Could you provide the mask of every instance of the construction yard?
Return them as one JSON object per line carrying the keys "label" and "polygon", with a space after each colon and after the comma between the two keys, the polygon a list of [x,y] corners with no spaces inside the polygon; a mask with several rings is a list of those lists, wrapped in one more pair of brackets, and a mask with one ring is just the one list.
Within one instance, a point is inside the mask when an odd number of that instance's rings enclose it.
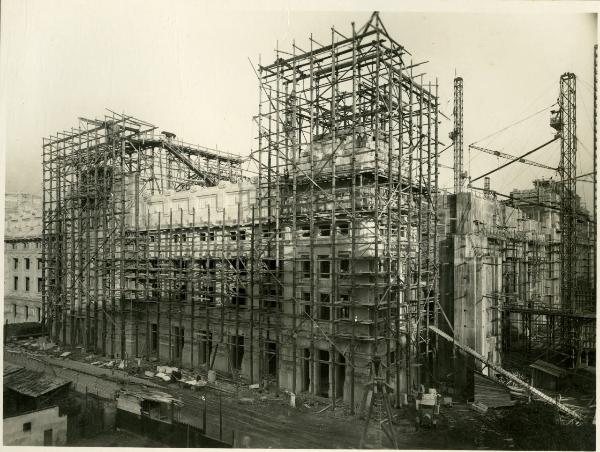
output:
{"label": "construction yard", "polygon": [[[296,398],[296,406],[292,408],[285,393],[268,390],[238,387],[226,378],[194,390],[182,384],[144,376],[145,369],[155,369],[156,365],[144,361],[138,369],[127,371],[91,365],[101,357],[82,353],[79,349],[70,349],[69,356],[60,358],[67,349],[55,348],[41,352],[31,339],[8,344],[4,354],[5,361],[26,366],[76,381],[79,388],[111,398],[121,387],[144,386],[163,389],[184,401],[181,416],[190,423],[201,424],[203,409],[208,409],[207,432],[216,438],[220,434],[234,441],[235,447],[268,448],[356,448],[360,445],[365,423],[363,415],[351,415],[347,406],[340,402],[335,410],[331,410],[331,402],[325,398],[308,396]],[[576,426],[541,402],[524,403],[508,408],[491,409],[484,413],[474,410],[464,403],[456,403],[441,409],[439,422],[436,429],[417,428],[415,421],[416,412],[413,407],[406,406],[394,411],[397,449],[503,449],[526,450],[595,450],[595,429],[591,426],[584,428]],[[163,447],[158,443],[122,431],[80,440],[71,445],[87,446],[106,445],[106,441],[112,441],[121,448],[126,443],[136,447]],[[363,448],[391,448],[395,447],[379,427],[379,421],[371,422]],[[587,413],[593,413],[590,399],[576,393],[569,399]],[[546,425],[553,425],[551,430],[546,430]]]}
{"label": "construction yard", "polygon": [[[68,381],[74,392],[95,395],[98,411],[116,413],[109,429],[71,444],[186,447],[595,450],[596,264],[596,165],[597,47],[588,50],[594,61],[594,87],[572,72],[557,73],[551,90],[557,102],[497,130],[491,140],[466,145],[464,129],[468,123],[464,97],[470,81],[454,76],[451,99],[442,99],[439,81],[422,71],[424,63],[399,43],[375,11],[364,25],[331,30],[331,41],[320,45],[311,35],[309,47],[276,48],[274,59],[250,63],[258,85],[252,151],[246,156],[194,144],[145,120],[109,110],[96,118],[79,117],[75,126],[42,139],[42,197],[37,204],[17,197],[8,219],[4,281],[17,301],[4,307],[14,323],[36,319],[20,335],[18,325],[5,330],[4,361]],[[543,120],[541,127],[510,154],[493,146],[498,134],[510,134],[530,116]],[[490,179],[517,165],[527,182],[505,194],[492,188]],[[593,127],[593,168],[578,167],[584,145],[582,128]],[[578,95],[594,106],[593,124],[578,122]],[[30,294],[32,259],[37,259],[39,309]],[[471,170],[472,155],[497,159],[482,171]],[[578,186],[594,184],[593,208]],[[452,152],[452,167],[440,162]],[[158,441],[161,427],[170,438]]]}

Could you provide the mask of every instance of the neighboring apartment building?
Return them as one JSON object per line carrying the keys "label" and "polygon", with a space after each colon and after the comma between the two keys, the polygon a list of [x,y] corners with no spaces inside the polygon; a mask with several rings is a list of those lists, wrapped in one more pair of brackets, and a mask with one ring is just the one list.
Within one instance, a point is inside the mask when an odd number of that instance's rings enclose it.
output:
{"label": "neighboring apartment building", "polygon": [[19,194],[6,194],[5,200],[4,273],[4,318],[6,323],[41,322],[42,268],[42,248],[41,244],[42,224],[42,214],[41,197],[37,195]]}

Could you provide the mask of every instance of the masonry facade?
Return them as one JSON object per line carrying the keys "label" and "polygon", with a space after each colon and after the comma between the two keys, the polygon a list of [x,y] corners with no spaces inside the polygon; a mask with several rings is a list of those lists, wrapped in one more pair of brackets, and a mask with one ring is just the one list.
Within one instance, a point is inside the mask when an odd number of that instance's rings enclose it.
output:
{"label": "masonry facade", "polygon": [[41,322],[41,300],[43,283],[42,276],[42,234],[41,213],[42,205],[40,196],[20,194],[6,194],[5,203],[4,270],[4,318],[7,323]]}
{"label": "masonry facade", "polygon": [[[441,270],[440,289],[440,304],[448,320],[440,324],[441,328],[461,343],[470,347],[495,364],[502,365],[503,358],[512,351],[542,354],[546,360],[561,362],[571,367],[591,365],[595,362],[595,313],[590,289],[594,284],[594,279],[589,273],[589,262],[593,253],[589,215],[581,209],[580,238],[577,266],[581,271],[578,275],[580,299],[588,301],[575,313],[565,303],[560,294],[560,223],[556,208],[558,204],[554,183],[540,180],[534,183],[534,189],[527,191],[514,191],[511,195],[516,199],[509,202],[499,200],[490,195],[467,192],[443,196],[441,201],[440,218],[445,227],[440,246]],[[452,344],[440,343],[440,375],[450,376],[460,394],[468,398],[473,396],[474,372],[485,372],[484,364],[464,355],[453,353]],[[537,200],[535,206],[531,205],[534,195]]]}

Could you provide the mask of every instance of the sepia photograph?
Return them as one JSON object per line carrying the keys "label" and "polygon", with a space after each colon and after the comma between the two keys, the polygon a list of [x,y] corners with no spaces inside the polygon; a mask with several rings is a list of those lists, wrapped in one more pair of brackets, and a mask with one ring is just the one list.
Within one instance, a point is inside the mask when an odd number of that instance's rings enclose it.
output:
{"label": "sepia photograph", "polygon": [[598,2],[534,1],[432,2],[124,0],[4,0],[0,12],[0,231],[3,241],[3,446],[303,449],[496,450],[596,450],[596,366]]}

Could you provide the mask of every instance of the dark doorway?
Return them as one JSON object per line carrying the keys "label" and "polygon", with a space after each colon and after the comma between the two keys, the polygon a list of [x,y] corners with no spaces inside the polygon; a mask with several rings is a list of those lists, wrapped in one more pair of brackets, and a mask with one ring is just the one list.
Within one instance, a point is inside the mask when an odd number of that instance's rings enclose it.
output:
{"label": "dark doorway", "polygon": [[267,362],[267,370],[269,375],[277,376],[277,369],[278,365],[277,360],[277,342],[269,341],[265,343],[266,348]]}
{"label": "dark doorway", "polygon": [[212,332],[200,331],[200,341],[198,349],[198,356],[199,364],[204,364],[209,363],[212,346]]}
{"label": "dark doorway", "polygon": [[302,391],[310,391],[310,351],[308,348],[304,348],[303,370]]}
{"label": "dark doorway", "polygon": [[329,376],[329,351],[319,350],[319,382],[318,395],[322,397],[329,397],[329,383],[330,385]]}
{"label": "dark doorway", "polygon": [[46,446],[52,446],[53,444],[53,430],[51,429],[47,429],[49,430],[44,430],[43,445]]}
{"label": "dark doorway", "polygon": [[174,358],[178,360],[182,358],[184,343],[184,327],[174,327],[174,338],[175,342],[174,347]]}
{"label": "dark doorway", "polygon": [[237,370],[241,370],[243,360],[244,350],[244,336],[231,336],[231,351],[232,363],[233,369]]}

